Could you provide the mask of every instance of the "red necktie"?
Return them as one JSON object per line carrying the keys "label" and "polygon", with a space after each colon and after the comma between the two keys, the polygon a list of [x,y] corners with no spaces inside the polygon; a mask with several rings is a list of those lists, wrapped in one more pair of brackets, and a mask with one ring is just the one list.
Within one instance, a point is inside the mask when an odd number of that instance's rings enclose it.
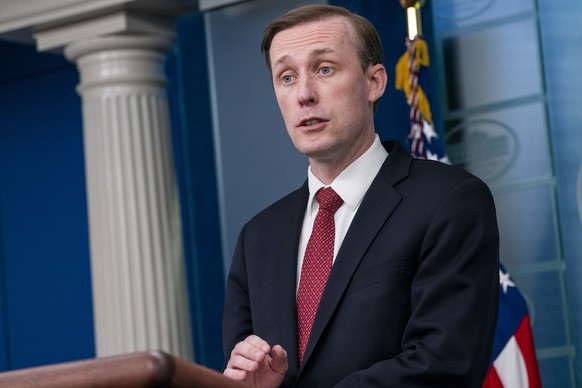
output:
{"label": "red necktie", "polygon": [[303,262],[297,298],[298,344],[299,361],[302,361],[319,303],[332,266],[334,251],[335,230],[334,215],[338,208],[342,205],[343,201],[332,188],[328,187],[317,192],[316,196],[319,203],[319,210],[314,221],[313,230],[307,245]]}

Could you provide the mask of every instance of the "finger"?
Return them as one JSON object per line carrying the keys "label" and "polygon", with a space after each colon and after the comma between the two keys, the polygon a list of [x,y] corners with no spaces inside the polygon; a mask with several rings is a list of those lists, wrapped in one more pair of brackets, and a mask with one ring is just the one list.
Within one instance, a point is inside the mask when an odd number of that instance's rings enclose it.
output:
{"label": "finger", "polygon": [[235,347],[231,353],[231,358],[234,356],[239,355],[245,358],[259,362],[263,361],[265,357],[268,353],[262,343],[256,343],[252,341],[246,340],[236,344]]}
{"label": "finger", "polygon": [[259,361],[252,360],[246,357],[242,356],[238,354],[233,354],[229,360],[227,365],[227,369],[243,370],[244,371],[253,372],[257,370],[259,366]]}
{"label": "finger", "polygon": [[270,365],[272,370],[278,374],[283,375],[287,372],[288,366],[287,352],[279,345],[275,345],[272,350],[271,353]]}
{"label": "finger", "polygon": [[250,335],[242,342],[245,342],[251,344],[251,345],[265,353],[269,353],[271,349],[270,345],[265,341],[261,338],[255,335]]}
{"label": "finger", "polygon": [[223,373],[224,376],[234,380],[240,381],[244,381],[245,380],[247,376],[247,372],[243,370],[234,369],[228,368],[226,368]]}

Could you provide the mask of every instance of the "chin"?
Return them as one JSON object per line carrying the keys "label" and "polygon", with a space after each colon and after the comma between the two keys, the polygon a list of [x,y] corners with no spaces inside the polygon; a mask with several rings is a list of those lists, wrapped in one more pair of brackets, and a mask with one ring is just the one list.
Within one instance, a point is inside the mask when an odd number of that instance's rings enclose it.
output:
{"label": "chin", "polygon": [[328,159],[333,153],[331,149],[327,147],[306,147],[303,149],[299,150],[302,154],[306,155],[308,158],[322,161]]}
{"label": "chin", "polygon": [[295,139],[294,144],[296,149],[301,153],[309,157],[315,157],[323,155],[330,152],[329,151],[333,148],[333,144],[326,140],[321,138],[315,139],[303,138]]}

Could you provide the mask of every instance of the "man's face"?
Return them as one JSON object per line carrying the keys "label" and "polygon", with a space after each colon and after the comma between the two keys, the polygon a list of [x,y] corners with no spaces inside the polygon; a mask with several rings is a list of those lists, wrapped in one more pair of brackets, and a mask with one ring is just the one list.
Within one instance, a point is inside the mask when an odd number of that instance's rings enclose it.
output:
{"label": "man's face", "polygon": [[288,132],[296,148],[309,157],[311,162],[343,163],[347,160],[352,161],[362,153],[362,148],[370,145],[370,139],[374,136],[373,113],[373,102],[382,95],[385,85],[385,77],[380,81],[372,75],[379,70],[385,73],[382,65],[371,66],[364,72],[359,61],[355,45],[355,34],[349,22],[340,16],[332,19],[299,25],[276,34],[272,41],[270,52],[274,90]]}

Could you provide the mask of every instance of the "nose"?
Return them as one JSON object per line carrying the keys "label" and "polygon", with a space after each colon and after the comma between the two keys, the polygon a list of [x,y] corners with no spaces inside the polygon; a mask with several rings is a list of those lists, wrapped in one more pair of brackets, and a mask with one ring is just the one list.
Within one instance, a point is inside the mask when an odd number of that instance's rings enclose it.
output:
{"label": "nose", "polygon": [[299,86],[297,92],[298,103],[302,106],[306,106],[316,104],[318,101],[318,97],[316,87],[316,82],[310,77],[302,77],[299,81]]}

